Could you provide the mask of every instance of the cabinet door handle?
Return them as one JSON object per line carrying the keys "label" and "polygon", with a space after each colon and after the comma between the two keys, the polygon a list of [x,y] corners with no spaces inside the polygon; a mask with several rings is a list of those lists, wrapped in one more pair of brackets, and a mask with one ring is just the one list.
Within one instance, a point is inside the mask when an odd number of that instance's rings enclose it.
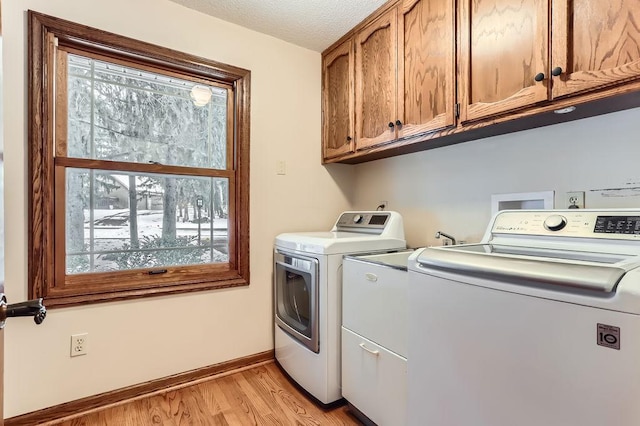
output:
{"label": "cabinet door handle", "polygon": [[545,74],[543,73],[539,73],[535,75],[534,79],[536,82],[540,82],[544,80],[545,76]]}
{"label": "cabinet door handle", "polygon": [[378,278],[376,274],[370,273],[365,273],[365,276],[367,280],[373,282],[377,282]]}
{"label": "cabinet door handle", "polygon": [[392,129],[394,128],[394,124],[393,122],[389,122],[388,125],[389,128]]}
{"label": "cabinet door handle", "polygon": [[347,136],[346,139],[347,141],[351,141],[352,139],[352,137],[351,136]]}
{"label": "cabinet door handle", "polygon": [[557,76],[561,75],[563,71],[561,67],[555,67],[551,72],[552,76]]}
{"label": "cabinet door handle", "polygon": [[400,120],[396,120],[395,125],[400,127],[401,125],[402,127],[402,122]]}
{"label": "cabinet door handle", "polygon": [[359,345],[362,349],[375,356],[379,356],[379,351],[377,350],[372,350],[366,347],[364,343],[360,343]]}

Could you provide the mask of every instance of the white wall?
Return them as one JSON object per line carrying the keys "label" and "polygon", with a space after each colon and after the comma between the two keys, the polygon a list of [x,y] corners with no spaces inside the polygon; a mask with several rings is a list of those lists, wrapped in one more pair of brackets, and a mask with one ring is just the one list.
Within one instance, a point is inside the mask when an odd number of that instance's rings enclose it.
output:
{"label": "white wall", "polygon": [[[408,244],[413,247],[442,244],[433,237],[438,230],[451,234],[455,237],[471,242],[480,240],[491,217],[491,194],[555,190],[556,208],[567,208],[563,201],[567,191],[586,191],[586,208],[640,208],[640,108],[606,115],[515,133],[488,138],[451,146],[357,165],[354,189],[354,208],[371,208],[380,200],[389,200],[389,210],[396,210],[403,214]],[[622,190],[600,191],[614,188]]]}
{"label": "white wall", "polygon": [[[251,70],[251,285],[242,288],[51,310],[41,327],[26,318],[12,319],[5,332],[5,416],[10,417],[60,403],[240,357],[272,349],[271,265],[273,237],[283,231],[329,229],[339,212],[348,208],[352,195],[350,185],[354,169],[350,166],[336,165],[325,168],[320,165],[320,54],[198,13],[165,0],[23,0],[2,2],[2,20],[4,51],[3,60],[5,168],[6,188],[6,291],[10,301],[17,302],[27,298],[27,69],[26,10],[29,9]],[[70,334],[88,331],[89,355],[69,358]],[[275,172],[277,159],[286,161],[287,175],[278,177]]]}

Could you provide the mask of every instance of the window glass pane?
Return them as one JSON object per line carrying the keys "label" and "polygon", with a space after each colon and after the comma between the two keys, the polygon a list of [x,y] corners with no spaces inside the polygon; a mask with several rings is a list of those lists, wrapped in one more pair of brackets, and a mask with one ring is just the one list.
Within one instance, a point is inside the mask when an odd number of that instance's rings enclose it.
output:
{"label": "window glass pane", "polygon": [[228,262],[229,249],[227,220],[228,208],[228,179],[216,178],[134,173],[68,168],[66,174],[66,273],[70,274],[164,267],[168,266]]}
{"label": "window glass pane", "polygon": [[226,169],[227,145],[227,91],[222,88],[200,84],[172,77],[75,55],[68,54],[68,156],[73,157],[141,163],[157,162],[168,165],[221,169]]}

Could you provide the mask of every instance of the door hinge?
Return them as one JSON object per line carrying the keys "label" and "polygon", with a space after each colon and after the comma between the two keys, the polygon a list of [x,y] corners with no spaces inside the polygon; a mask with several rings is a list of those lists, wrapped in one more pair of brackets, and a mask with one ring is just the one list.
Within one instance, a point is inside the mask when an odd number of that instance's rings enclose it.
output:
{"label": "door hinge", "polygon": [[460,107],[461,107],[460,103],[456,103],[455,106],[455,116],[456,118],[460,118]]}

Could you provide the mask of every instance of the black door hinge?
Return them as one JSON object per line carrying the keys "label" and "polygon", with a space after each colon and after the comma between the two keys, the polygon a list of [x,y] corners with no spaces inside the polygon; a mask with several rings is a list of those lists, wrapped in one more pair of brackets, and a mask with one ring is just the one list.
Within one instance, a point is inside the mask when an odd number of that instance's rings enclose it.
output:
{"label": "black door hinge", "polygon": [[456,103],[455,106],[455,116],[456,118],[460,118],[460,110],[461,106],[460,103]]}

